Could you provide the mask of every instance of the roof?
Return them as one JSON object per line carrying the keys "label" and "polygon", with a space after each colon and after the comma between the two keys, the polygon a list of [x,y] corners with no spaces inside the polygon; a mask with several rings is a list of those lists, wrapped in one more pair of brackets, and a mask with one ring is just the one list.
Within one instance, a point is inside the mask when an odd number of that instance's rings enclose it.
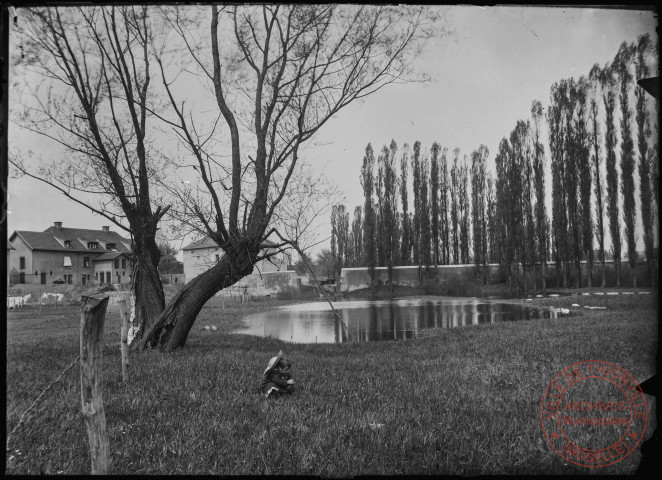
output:
{"label": "roof", "polygon": [[16,250],[16,248],[12,245],[10,241],[8,241],[7,244],[7,250]]}
{"label": "roof", "polygon": [[[116,251],[126,253],[130,252],[130,241],[113,231],[96,230],[73,228],[62,228],[50,227],[43,232],[23,231],[15,231],[10,237],[10,241],[14,240],[16,237],[20,237],[27,245],[30,249],[35,250],[58,251],[65,252],[69,251],[80,252],[103,253],[110,250],[106,249],[106,243],[114,243]],[[87,242],[98,242],[98,248],[92,249],[87,247]],[[65,247],[65,240],[71,241],[71,247]]]}
{"label": "roof", "polygon": [[124,252],[117,252],[109,251],[111,252],[106,252],[91,260],[94,261],[92,262],[107,260],[111,260],[116,258],[122,255],[124,255]]}
{"label": "roof", "polygon": [[[201,238],[182,248],[182,250],[190,250],[208,248],[219,248],[218,244],[208,236],[204,236],[206,237]],[[270,240],[266,240],[262,243],[268,246],[276,244]]]}

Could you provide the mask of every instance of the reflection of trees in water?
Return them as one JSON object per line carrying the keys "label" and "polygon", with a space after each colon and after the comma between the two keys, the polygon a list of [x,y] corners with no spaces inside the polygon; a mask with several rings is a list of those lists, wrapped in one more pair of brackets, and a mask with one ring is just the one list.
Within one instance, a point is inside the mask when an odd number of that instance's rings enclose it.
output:
{"label": "reflection of trees in water", "polygon": [[342,308],[338,310],[342,317],[342,322],[335,317],[332,312],[324,310],[314,311],[280,309],[249,316],[246,321],[251,325],[244,333],[303,343],[334,343],[378,341],[414,338],[422,330],[433,328],[451,328],[461,326],[471,326],[502,321],[528,320],[544,318],[556,318],[555,312],[517,305],[483,302],[477,299],[455,300],[443,299],[439,301],[402,301],[375,303],[366,302],[362,308]]}

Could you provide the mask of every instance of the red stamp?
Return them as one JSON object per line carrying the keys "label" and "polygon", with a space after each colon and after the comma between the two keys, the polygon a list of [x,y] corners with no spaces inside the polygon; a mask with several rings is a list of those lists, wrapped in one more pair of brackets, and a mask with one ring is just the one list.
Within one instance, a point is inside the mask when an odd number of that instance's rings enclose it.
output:
{"label": "red stamp", "polygon": [[647,423],[647,404],[641,388],[632,375],[617,365],[602,361],[585,361],[574,364],[560,372],[549,384],[542,399],[540,416],[543,432],[549,444],[563,458],[577,465],[588,467],[604,467],[618,462],[626,457],[638,446],[644,435]]}

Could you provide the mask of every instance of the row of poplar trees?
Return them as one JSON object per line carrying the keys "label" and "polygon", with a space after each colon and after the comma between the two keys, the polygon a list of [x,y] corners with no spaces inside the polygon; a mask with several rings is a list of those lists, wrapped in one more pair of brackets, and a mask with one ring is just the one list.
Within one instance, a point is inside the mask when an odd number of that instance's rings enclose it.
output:
{"label": "row of poplar trees", "polygon": [[[600,262],[600,286],[606,286],[605,263],[609,254],[613,259],[617,287],[621,285],[622,238],[626,243],[633,283],[636,287],[636,221],[641,221],[649,281],[654,283],[654,233],[659,184],[658,147],[651,126],[650,100],[643,89],[635,86],[635,80],[651,76],[646,63],[657,51],[646,34],[632,44],[623,43],[612,62],[602,67],[596,64],[587,77],[564,79],[551,86],[550,103],[545,112],[541,101],[532,101],[531,118],[518,121],[508,137],[501,140],[494,158],[495,174],[487,170],[488,149],[483,145],[461,159],[458,147],[451,151],[435,142],[427,152],[418,141],[399,150],[394,140],[376,156],[370,143],[366,148],[360,176],[365,198],[364,205],[355,207],[352,220],[344,205],[334,206],[331,217],[331,251],[338,276],[342,267],[368,267],[373,279],[375,266],[387,267],[390,280],[394,265],[418,265],[421,279],[437,265],[474,263],[484,283],[488,281],[488,263],[499,263],[513,289],[546,288],[547,268],[554,268],[557,286],[570,287],[574,277],[574,287],[592,286],[592,275],[582,276],[582,260],[588,264],[584,272],[593,272],[595,262]],[[546,174],[548,161],[551,174],[551,220],[546,207]],[[635,208],[635,170],[638,170],[640,209]],[[413,198],[410,206],[408,177],[411,173]],[[547,129],[548,148],[542,143],[545,125]],[[606,245],[607,228],[611,246]]]}

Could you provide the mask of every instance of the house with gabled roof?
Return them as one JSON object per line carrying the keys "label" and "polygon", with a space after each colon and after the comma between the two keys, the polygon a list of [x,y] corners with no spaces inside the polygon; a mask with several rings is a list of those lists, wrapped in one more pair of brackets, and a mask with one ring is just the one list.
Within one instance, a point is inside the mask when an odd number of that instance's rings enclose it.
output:
{"label": "house with gabled roof", "polygon": [[[243,278],[236,284],[221,291],[220,295],[234,294],[233,292],[258,296],[269,295],[277,292],[285,286],[297,288],[297,276],[295,271],[289,269],[291,264],[291,257],[287,251],[283,252],[272,242],[266,239],[263,253],[271,254],[271,258],[258,261],[254,266],[253,273]],[[188,282],[210,268],[224,256],[223,250],[209,237],[205,237],[190,244],[183,248],[183,258],[185,282]]]}
{"label": "house with gabled roof", "polygon": [[130,257],[131,249],[131,242],[106,226],[99,230],[62,227],[62,222],[54,222],[54,225],[41,232],[27,231],[14,231],[8,241],[15,249],[8,251],[8,271],[11,284],[25,283],[34,284],[47,284],[60,283],[85,285],[92,284],[122,284],[131,282],[133,268]]}
{"label": "house with gabled roof", "polygon": [[[183,248],[183,260],[185,281],[188,282],[210,268],[224,256],[223,250],[209,237],[204,237],[195,241]],[[263,243],[268,246],[263,251],[275,254],[269,259],[260,260],[255,266],[255,272],[266,273],[283,271],[287,271],[288,267],[291,263],[291,256],[286,252],[278,252],[278,248],[269,248],[276,245],[272,242],[267,240]]]}

